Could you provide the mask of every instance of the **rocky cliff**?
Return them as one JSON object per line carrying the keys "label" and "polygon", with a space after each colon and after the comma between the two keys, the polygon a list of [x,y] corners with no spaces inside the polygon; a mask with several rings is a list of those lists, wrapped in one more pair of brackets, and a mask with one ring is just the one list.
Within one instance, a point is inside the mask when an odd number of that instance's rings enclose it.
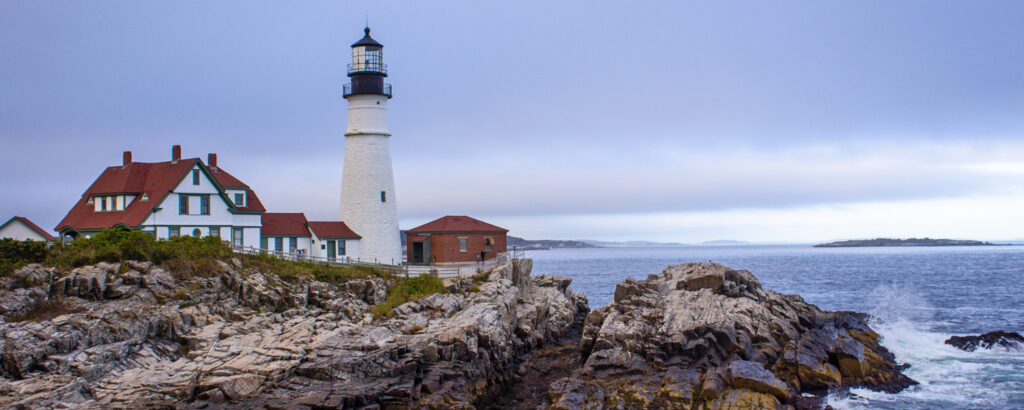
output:
{"label": "rocky cliff", "polygon": [[[612,303],[588,314],[580,345],[583,364],[573,375],[553,382],[549,391],[550,404],[556,408],[774,408],[778,406],[819,407],[821,395],[828,389],[856,386],[894,392],[916,383],[902,374],[891,353],[879,344],[879,336],[868,327],[864,314],[849,312],[825,312],[793,295],[783,295],[764,289],[751,273],[710,263],[675,265],[642,281],[628,279],[617,286]],[[818,393],[817,400],[804,393]]]}
{"label": "rocky cliff", "polygon": [[234,261],[222,261],[205,277],[178,277],[146,262],[100,263],[66,272],[37,265],[26,266],[4,281],[0,296],[0,407],[202,407],[207,405],[254,408],[406,406],[444,408],[469,407],[499,392],[512,380],[521,355],[543,344],[578,332],[588,311],[585,297],[568,289],[569,279],[546,275],[530,276],[531,260],[506,262],[484,276],[451,283],[446,291],[400,305],[389,318],[375,318],[368,311],[387,297],[388,282],[380,279],[361,279],[335,284],[306,280],[287,282],[271,272],[260,272]]}

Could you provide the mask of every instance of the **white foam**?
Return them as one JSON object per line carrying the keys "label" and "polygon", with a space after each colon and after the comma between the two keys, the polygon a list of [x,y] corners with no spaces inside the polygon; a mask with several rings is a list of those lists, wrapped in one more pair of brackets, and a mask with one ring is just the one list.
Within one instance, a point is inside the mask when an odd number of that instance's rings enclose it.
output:
{"label": "white foam", "polygon": [[889,394],[862,389],[851,389],[850,394],[838,393],[828,395],[826,402],[836,409],[893,408],[979,407],[992,408],[1006,407],[1010,394],[1019,395],[1024,388],[1024,357],[1017,351],[1004,348],[964,352],[943,342],[949,335],[928,331],[936,324],[933,320],[934,308],[914,289],[898,285],[889,285],[876,289],[871,326],[882,336],[882,344],[894,354],[897,362],[912,365],[903,373],[920,383],[897,394]]}

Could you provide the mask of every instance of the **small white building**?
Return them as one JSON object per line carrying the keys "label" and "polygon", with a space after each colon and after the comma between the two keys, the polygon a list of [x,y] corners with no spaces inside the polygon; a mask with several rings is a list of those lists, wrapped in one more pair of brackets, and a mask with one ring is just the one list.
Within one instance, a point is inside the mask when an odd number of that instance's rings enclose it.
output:
{"label": "small white building", "polygon": [[15,216],[0,226],[0,239],[8,238],[20,241],[28,240],[37,241],[54,241],[55,237],[44,230],[27,218],[18,216]]}
{"label": "small white building", "polygon": [[246,184],[218,167],[216,154],[209,154],[207,165],[197,158],[182,159],[180,146],[174,145],[170,161],[151,163],[133,162],[131,152],[124,152],[122,165],[108,167],[86,191],[56,228],[62,237],[86,237],[108,228],[138,229],[163,239],[184,235],[221,237],[235,245],[254,248],[260,244],[261,215],[266,211],[254,192]]}
{"label": "small white building", "polygon": [[343,221],[308,221],[303,213],[264,213],[261,219],[262,225],[261,230],[260,249],[291,259],[309,259],[319,261],[358,261],[359,235],[352,231]]}

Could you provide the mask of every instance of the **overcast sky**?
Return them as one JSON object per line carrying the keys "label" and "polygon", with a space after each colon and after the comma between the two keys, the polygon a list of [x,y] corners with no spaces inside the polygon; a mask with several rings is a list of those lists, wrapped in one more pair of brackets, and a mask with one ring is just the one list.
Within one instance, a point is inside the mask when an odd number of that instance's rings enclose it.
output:
{"label": "overcast sky", "polygon": [[680,241],[731,239],[765,242],[797,242],[882,236],[926,236],[999,240],[1024,237],[1024,3],[991,1],[703,2],[465,2],[96,1],[56,2],[0,1],[0,219],[24,215],[52,229],[105,167],[120,164],[122,150],[132,150],[137,162],[167,161],[174,143],[190,158],[218,152],[220,165],[253,187],[271,212],[305,212],[312,219],[337,219],[347,110],[341,91],[352,43],[360,38],[366,18],[381,44],[395,94],[388,108],[399,214],[403,230],[446,214],[474,215],[528,238]]}

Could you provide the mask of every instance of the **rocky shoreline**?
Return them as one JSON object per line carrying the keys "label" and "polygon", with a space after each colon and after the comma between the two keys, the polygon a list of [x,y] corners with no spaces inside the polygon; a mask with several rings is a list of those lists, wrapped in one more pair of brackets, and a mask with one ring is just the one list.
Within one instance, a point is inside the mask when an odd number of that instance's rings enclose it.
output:
{"label": "rocky shoreline", "polygon": [[573,376],[556,381],[549,392],[553,408],[642,407],[675,408],[772,408],[783,406],[818,408],[828,389],[860,387],[895,393],[917,382],[903,375],[892,354],[879,344],[880,337],[868,327],[866,314],[822,311],[795,295],[784,295],[763,289],[753,274],[709,262],[673,266],[642,281],[628,279],[617,286],[612,303],[588,314],[580,345],[583,364]]}
{"label": "rocky shoreline", "polygon": [[131,407],[342,408],[638,408],[818,407],[826,390],[859,386],[894,392],[913,384],[870,328],[863,313],[821,311],[795,295],[782,295],[763,289],[751,273],[708,263],[673,266],[643,281],[627,280],[618,285],[613,303],[589,313],[585,297],[567,288],[571,279],[550,275],[530,275],[532,261],[525,259],[505,263],[476,277],[447,283],[446,291],[397,306],[390,317],[374,317],[369,311],[387,297],[389,282],[374,277],[333,284],[311,280],[287,282],[271,272],[260,272],[235,260],[219,261],[212,275],[180,278],[146,262],[102,263],[66,272],[30,264],[2,282],[0,304],[0,407],[127,408]]}

